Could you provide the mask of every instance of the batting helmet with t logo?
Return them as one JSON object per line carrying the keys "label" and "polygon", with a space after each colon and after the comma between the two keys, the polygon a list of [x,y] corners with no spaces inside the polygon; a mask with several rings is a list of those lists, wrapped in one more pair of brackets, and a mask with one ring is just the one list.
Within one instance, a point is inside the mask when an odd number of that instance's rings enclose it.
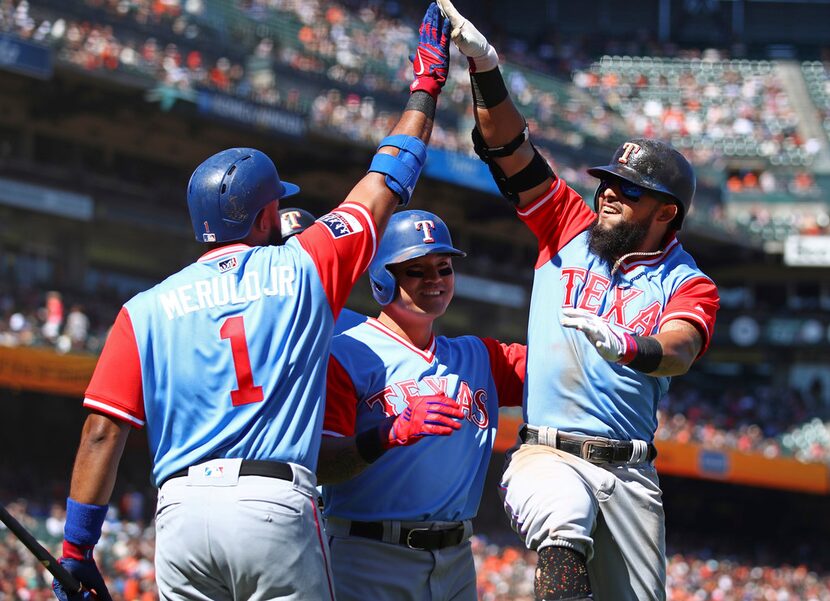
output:
{"label": "batting helmet with t logo", "polygon": [[315,218],[312,214],[305,210],[300,208],[284,208],[279,210],[281,222],[281,234],[284,241],[291,237],[304,231],[315,222]]}
{"label": "batting helmet with t logo", "polygon": [[394,214],[391,218],[379,246],[377,253],[369,267],[369,273],[373,297],[378,303],[385,306],[393,301],[396,290],[396,279],[387,267],[430,254],[443,254],[463,257],[467,254],[453,247],[450,233],[445,223],[436,215],[426,211],[408,210]]}
{"label": "batting helmet with t logo", "polygon": [[270,158],[260,151],[250,148],[232,148],[215,154],[198,166],[191,176],[187,191],[188,205],[196,240],[200,242],[224,242],[242,239],[248,235],[259,212],[271,202],[298,193],[299,187],[288,182],[280,181],[276,168]]}
{"label": "batting helmet with t logo", "polygon": [[[696,186],[696,181],[693,168],[682,154],[668,144],[657,140],[647,139],[633,139],[622,144],[616,151],[609,165],[593,167],[587,170],[589,174],[602,180],[610,176],[619,178],[671,198],[678,207],[678,213],[671,225],[675,229],[680,230],[684,218],[691,206]],[[595,210],[600,189],[598,187],[594,203]]]}

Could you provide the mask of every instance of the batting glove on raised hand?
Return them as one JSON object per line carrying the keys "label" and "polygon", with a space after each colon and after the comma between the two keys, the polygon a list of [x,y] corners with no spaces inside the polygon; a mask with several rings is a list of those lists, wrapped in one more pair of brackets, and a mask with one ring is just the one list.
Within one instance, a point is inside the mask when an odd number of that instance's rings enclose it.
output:
{"label": "batting glove on raised hand", "polygon": [[105,584],[102,576],[92,556],[92,546],[80,546],[64,541],[63,556],[57,561],[82,584],[85,590],[78,592],[65,590],[57,580],[53,580],[52,587],[56,598],[61,601],[113,601]]}
{"label": "batting glove on raised hand", "polygon": [[419,29],[419,43],[413,59],[413,69],[415,78],[410,86],[410,92],[425,91],[436,99],[446,81],[449,68],[449,39],[450,23],[442,14],[434,2],[428,7]]}
{"label": "batting glove on raised hand", "polygon": [[389,429],[388,434],[384,439],[384,447],[388,449],[397,446],[408,446],[427,436],[446,436],[461,428],[460,420],[464,418],[464,412],[456,401],[443,394],[419,396],[410,399],[408,407],[399,415],[389,419],[388,425]]}
{"label": "batting glove on raised hand", "polygon": [[460,52],[468,58],[471,73],[488,71],[497,67],[499,63],[498,55],[495,50],[477,28],[458,12],[450,0],[436,0],[441,11],[450,21],[452,27],[451,38]]}
{"label": "batting glove on raised hand", "polygon": [[600,355],[606,360],[612,362],[622,362],[626,356],[631,345],[628,339],[632,337],[628,333],[621,334],[617,332],[605,321],[597,315],[581,309],[569,308],[564,308],[560,320],[561,325],[581,331],[596,348]]}

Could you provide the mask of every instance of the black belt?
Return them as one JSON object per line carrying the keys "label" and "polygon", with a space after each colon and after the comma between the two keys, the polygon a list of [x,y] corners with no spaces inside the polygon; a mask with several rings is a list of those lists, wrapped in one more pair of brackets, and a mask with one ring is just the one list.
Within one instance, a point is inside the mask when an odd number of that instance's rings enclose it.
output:
{"label": "black belt", "polygon": [[[631,461],[634,446],[632,442],[596,437],[573,435],[565,432],[557,431],[555,448],[582,458],[592,463],[626,464]],[[521,440],[527,444],[539,444],[538,430],[531,430],[524,424],[519,431]],[[646,461],[653,461],[657,456],[657,448],[649,442]]]}
{"label": "black belt", "polygon": [[[289,464],[275,461],[259,460],[242,460],[239,472],[239,476],[259,476],[276,478],[288,481],[293,481],[293,470]],[[159,487],[171,479],[188,476],[189,472],[189,468],[184,468],[166,477],[161,483]]]}
{"label": "black belt", "polygon": [[[464,538],[465,524],[461,523],[453,528],[440,530],[431,530],[427,528],[407,528],[401,527],[398,543],[412,549],[432,551],[460,544]],[[349,532],[350,535],[384,541],[384,526],[382,522],[368,522],[352,521]]]}

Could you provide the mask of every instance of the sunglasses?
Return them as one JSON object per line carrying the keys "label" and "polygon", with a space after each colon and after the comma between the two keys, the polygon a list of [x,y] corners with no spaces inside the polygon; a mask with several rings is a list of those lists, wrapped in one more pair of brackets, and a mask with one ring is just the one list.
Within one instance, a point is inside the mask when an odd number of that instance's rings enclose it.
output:
{"label": "sunglasses", "polygon": [[648,192],[648,190],[638,185],[621,179],[618,180],[609,181],[603,180],[601,183],[602,190],[600,190],[600,194],[605,189],[610,188],[615,183],[617,184],[622,195],[624,197],[628,200],[635,203],[639,201],[643,195]]}

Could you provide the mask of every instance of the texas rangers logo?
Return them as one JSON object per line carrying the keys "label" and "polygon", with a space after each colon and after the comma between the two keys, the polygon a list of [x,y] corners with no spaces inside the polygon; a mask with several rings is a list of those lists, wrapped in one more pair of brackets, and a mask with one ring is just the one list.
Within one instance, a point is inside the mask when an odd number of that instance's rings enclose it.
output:
{"label": "texas rangers logo", "polygon": [[280,216],[284,225],[285,225],[292,230],[302,229],[302,225],[299,220],[301,215],[299,211],[287,211]]}
{"label": "texas rangers logo", "polygon": [[435,223],[431,220],[422,220],[414,222],[414,226],[417,231],[423,231],[423,242],[427,244],[435,243],[435,239],[432,237],[431,233],[435,228]]}
{"label": "texas rangers logo", "polygon": [[627,142],[623,144],[623,154],[619,157],[618,162],[622,164],[627,164],[629,159],[631,155],[639,153],[642,148],[641,146],[635,143],[631,142]]}

